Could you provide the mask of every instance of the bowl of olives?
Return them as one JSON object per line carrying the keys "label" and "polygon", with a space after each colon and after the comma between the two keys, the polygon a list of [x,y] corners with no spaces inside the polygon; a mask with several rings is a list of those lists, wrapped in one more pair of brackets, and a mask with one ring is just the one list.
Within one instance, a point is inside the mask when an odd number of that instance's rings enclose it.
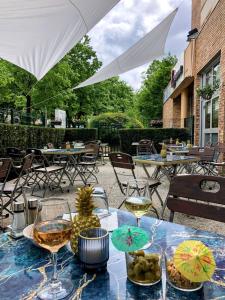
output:
{"label": "bowl of olives", "polygon": [[157,283],[161,280],[161,258],[162,250],[160,246],[156,244],[152,244],[148,247],[137,251],[131,252],[126,252],[126,256],[127,276],[130,281],[136,284],[144,286],[148,286],[153,285]]}
{"label": "bowl of olives", "polygon": [[175,246],[170,246],[166,248],[165,254],[166,272],[167,278],[167,282],[176,289],[186,292],[193,292],[198,290],[202,288],[203,284],[204,283],[196,282],[192,282],[186,278],[177,270],[173,259],[176,248]]}

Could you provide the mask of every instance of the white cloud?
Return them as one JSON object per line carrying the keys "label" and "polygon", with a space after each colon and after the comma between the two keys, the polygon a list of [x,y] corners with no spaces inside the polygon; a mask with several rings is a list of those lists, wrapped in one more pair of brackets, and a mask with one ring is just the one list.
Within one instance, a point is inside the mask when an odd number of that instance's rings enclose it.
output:
{"label": "white cloud", "polygon": [[[181,0],[121,0],[92,30],[89,34],[91,38],[91,43],[99,58],[103,63],[104,66],[111,62],[115,58],[121,54],[152,29],[175,8],[180,4]],[[190,14],[191,0],[184,0],[181,5],[170,32],[166,46],[166,53],[170,52],[170,53],[179,55],[184,49],[186,46],[186,38],[187,34],[190,29]],[[146,65],[121,75],[121,78],[127,81],[134,89],[138,89],[140,87],[142,79],[141,73],[146,70],[147,66]]]}

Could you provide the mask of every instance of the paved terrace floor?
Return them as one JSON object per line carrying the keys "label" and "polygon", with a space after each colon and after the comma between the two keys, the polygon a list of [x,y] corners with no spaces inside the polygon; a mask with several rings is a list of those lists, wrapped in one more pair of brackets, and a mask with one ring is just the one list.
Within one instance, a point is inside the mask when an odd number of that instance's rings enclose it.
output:
{"label": "paved terrace floor", "polygon": [[[102,186],[106,191],[108,196],[109,202],[109,206],[117,208],[121,202],[124,198],[120,191],[112,168],[109,162],[107,160],[105,165],[99,164],[99,172],[97,175],[99,184],[95,186]],[[189,216],[182,214],[175,213],[174,222],[185,225],[195,228],[219,233],[225,235],[225,224],[219,222],[211,221],[206,219]],[[68,200],[73,208],[75,200],[77,188],[81,186],[81,182],[75,182],[75,186],[71,187],[68,193],[68,183],[66,182],[63,187],[64,192],[62,193],[57,190],[53,192],[47,192],[45,197],[58,197],[63,198]],[[158,189],[163,201],[165,201],[168,191],[169,187],[169,183],[167,178],[160,179],[162,183]],[[143,170],[141,166],[136,166],[136,173],[137,177],[142,177],[145,175]],[[161,212],[161,206],[157,199],[157,197],[153,196],[153,201],[156,208]],[[164,217],[167,221],[169,218],[169,212],[167,208],[165,211]],[[27,197],[29,198],[31,194],[27,193]],[[153,168],[150,169],[150,173],[153,172]],[[124,206],[121,209],[127,210]],[[148,214],[154,216],[154,213]],[[9,221],[7,219],[7,224]],[[31,197],[34,198],[34,196]]]}

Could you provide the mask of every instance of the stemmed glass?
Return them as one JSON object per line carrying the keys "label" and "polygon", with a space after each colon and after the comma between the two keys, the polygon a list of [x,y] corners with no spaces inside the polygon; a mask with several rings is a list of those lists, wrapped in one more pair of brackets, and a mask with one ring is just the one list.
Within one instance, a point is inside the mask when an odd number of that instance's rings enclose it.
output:
{"label": "stemmed glass", "polygon": [[[68,202],[64,200],[58,199],[50,199],[39,202],[36,218],[34,225],[34,231],[33,233],[35,241],[42,247],[50,251],[52,256],[53,270],[53,275],[50,281],[47,282],[44,286],[38,293],[38,298],[45,300],[58,299],[62,299],[71,293],[73,289],[73,285],[71,281],[67,279],[63,279],[59,280],[57,274],[57,253],[59,249],[66,245],[70,238],[72,227],[70,208]],[[69,218],[64,219],[62,214],[66,214]]]}
{"label": "stemmed glass", "polygon": [[149,189],[148,186],[148,182],[149,181],[145,180],[134,179],[127,182],[126,198],[125,202],[125,206],[127,210],[134,214],[137,219],[137,226],[140,227],[140,223],[141,217],[149,212],[150,207],[152,207],[152,202]]}

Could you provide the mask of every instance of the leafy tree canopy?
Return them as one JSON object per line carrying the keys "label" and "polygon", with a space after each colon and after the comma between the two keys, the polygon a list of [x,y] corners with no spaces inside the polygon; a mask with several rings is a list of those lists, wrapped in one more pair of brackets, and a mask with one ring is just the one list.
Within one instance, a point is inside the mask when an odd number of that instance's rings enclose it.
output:
{"label": "leafy tree canopy", "polygon": [[132,117],[124,113],[106,112],[108,113],[104,113],[100,114],[97,116],[92,117],[89,122],[89,127],[92,128],[97,128],[102,125],[117,126],[115,127],[122,128],[143,128],[143,124],[138,120],[134,117]]}
{"label": "leafy tree canopy", "polygon": [[31,74],[24,70],[4,60],[0,60],[0,107],[11,107],[21,109],[26,108],[27,112],[42,112],[47,110],[49,116],[54,113],[54,108],[60,108],[66,110],[70,123],[74,119],[78,119],[108,111],[115,111],[122,112],[126,110],[127,106],[131,106],[133,99],[133,91],[125,82],[116,77],[101,83],[86,87],[72,90],[72,88],[76,86],[81,82],[93,75],[102,65],[93,49],[90,45],[90,38],[86,35],[70,52],[39,81]]}
{"label": "leafy tree canopy", "polygon": [[148,68],[145,74],[142,86],[140,90],[136,95],[137,105],[139,111],[144,123],[148,124],[150,120],[155,119],[161,119],[162,115],[163,101],[163,92],[167,85],[170,79],[172,69],[176,63],[177,60],[175,56],[169,56],[160,61],[161,60],[154,60],[152,64]]}

